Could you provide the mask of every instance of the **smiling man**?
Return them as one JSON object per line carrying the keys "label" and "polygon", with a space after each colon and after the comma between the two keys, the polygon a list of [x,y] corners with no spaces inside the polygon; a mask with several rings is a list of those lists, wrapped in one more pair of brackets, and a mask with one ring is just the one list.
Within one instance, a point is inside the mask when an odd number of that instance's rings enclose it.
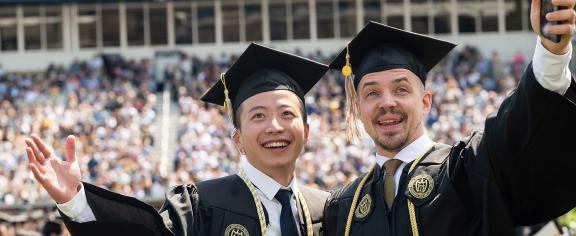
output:
{"label": "smiling man", "polygon": [[35,177],[49,193],[64,216],[66,224],[73,235],[170,235],[193,236],[217,235],[234,236],[264,235],[271,236],[310,236],[319,234],[324,203],[329,194],[300,184],[294,175],[295,163],[307,140],[309,129],[306,119],[304,96],[326,72],[327,66],[310,60],[255,44],[251,44],[225,74],[202,97],[203,101],[223,106],[232,117],[235,130],[233,137],[235,145],[245,157],[237,174],[221,178],[173,188],[167,193],[167,199],[159,213],[153,208],[135,199],[117,194],[80,181],[80,173],[74,152],[74,137],[69,137],[67,141],[67,161],[62,161],[52,153],[36,135],[26,141],[30,167]]}
{"label": "smiling man", "polygon": [[[425,87],[426,74],[456,45],[448,42],[371,22],[359,33],[331,64],[331,68],[341,68],[347,79],[347,98],[349,103],[348,124],[354,124],[354,117],[358,114],[366,132],[374,142],[376,163],[372,169],[350,184],[333,193],[327,202],[324,214],[325,235],[380,235],[385,236],[416,235],[515,235],[514,226],[531,225],[550,220],[563,214],[576,206],[575,190],[571,187],[576,176],[576,157],[574,153],[573,138],[564,138],[576,134],[576,85],[568,68],[572,50],[570,42],[574,28],[574,0],[553,0],[552,3],[564,9],[547,15],[548,20],[561,22],[548,28],[548,33],[562,35],[562,40],[557,44],[539,36],[533,60],[518,86],[502,104],[497,113],[487,117],[484,132],[478,132],[452,146],[433,142],[426,133],[424,119],[431,109],[432,95]],[[532,27],[539,30],[539,0],[532,1]],[[358,132],[350,125],[348,131],[352,139]]]}

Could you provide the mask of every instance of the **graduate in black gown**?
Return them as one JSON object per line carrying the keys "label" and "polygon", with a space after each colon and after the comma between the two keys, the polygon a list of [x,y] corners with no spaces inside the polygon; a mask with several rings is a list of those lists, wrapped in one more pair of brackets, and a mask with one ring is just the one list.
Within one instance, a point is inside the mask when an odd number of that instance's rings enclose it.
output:
{"label": "graduate in black gown", "polygon": [[74,136],[67,139],[67,161],[62,161],[51,152],[37,135],[26,140],[30,167],[35,177],[55,201],[72,235],[161,235],[204,236],[208,235],[243,236],[256,235],[278,236],[282,235],[305,236],[319,235],[324,203],[329,194],[300,184],[294,175],[295,162],[308,138],[308,129],[304,104],[304,96],[326,72],[327,66],[310,60],[252,43],[231,67],[202,97],[203,101],[223,106],[233,120],[235,131],[233,135],[234,143],[244,157],[238,174],[194,184],[186,184],[171,188],[166,195],[166,200],[159,213],[152,207],[134,198],[128,197],[80,181],[80,171],[74,153]]}
{"label": "graduate in black gown", "polygon": [[[574,0],[558,3],[567,9],[558,14],[552,15],[550,20],[558,20],[562,23],[549,29],[563,36],[559,44],[539,37],[533,60],[526,69],[520,82],[501,105],[497,113],[486,118],[484,132],[474,132],[468,137],[452,145],[437,143],[428,138],[423,120],[431,108],[432,94],[425,89],[426,74],[456,45],[449,42],[397,29],[373,22],[364,27],[331,64],[331,68],[340,68],[347,79],[349,129],[351,139],[358,134],[353,125],[356,114],[375,145],[376,166],[350,184],[332,193],[325,207],[324,220],[325,236],[370,235],[392,236],[411,235],[515,235],[514,226],[532,225],[558,217],[576,206],[576,190],[573,186],[576,179],[576,153],[574,138],[576,131],[576,84],[568,68],[571,52],[570,42],[574,26]],[[532,10],[539,13],[539,3],[533,3]],[[533,28],[538,29],[538,19],[533,19]]]}

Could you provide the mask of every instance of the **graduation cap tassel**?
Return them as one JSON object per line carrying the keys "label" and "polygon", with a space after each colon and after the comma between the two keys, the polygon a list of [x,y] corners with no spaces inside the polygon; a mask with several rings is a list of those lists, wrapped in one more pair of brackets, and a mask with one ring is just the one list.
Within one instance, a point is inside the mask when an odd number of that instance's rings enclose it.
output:
{"label": "graduation cap tassel", "polygon": [[220,78],[221,81],[224,87],[224,93],[225,97],[224,106],[224,111],[228,120],[231,121],[232,121],[232,106],[231,101],[229,97],[229,92],[226,85],[225,80],[224,73],[221,73]]}
{"label": "graduation cap tassel", "polygon": [[356,139],[361,137],[359,129],[357,125],[358,116],[357,105],[356,107],[357,95],[356,90],[354,87],[354,83],[352,73],[352,69],[350,63],[350,58],[349,51],[347,45],[346,58],[346,65],[342,69],[342,73],[345,78],[345,88],[347,101],[346,108],[346,119],[345,121],[347,138],[349,142],[354,142]]}

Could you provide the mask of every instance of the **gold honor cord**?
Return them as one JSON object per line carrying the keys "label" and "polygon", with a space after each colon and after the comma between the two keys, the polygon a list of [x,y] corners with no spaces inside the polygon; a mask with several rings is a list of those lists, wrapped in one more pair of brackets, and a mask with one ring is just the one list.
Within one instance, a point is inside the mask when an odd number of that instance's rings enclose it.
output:
{"label": "gold honor cord", "polygon": [[300,203],[302,207],[304,213],[306,226],[307,232],[307,236],[313,236],[312,220],[311,217],[310,212],[308,208],[308,206],[302,194],[298,190],[297,196]]}
{"label": "gold honor cord", "polygon": [[[259,220],[261,231],[261,235],[264,236],[266,235],[267,228],[265,215],[261,200],[257,193],[256,188],[248,178],[244,170],[241,168],[238,173],[251,192],[253,199],[256,205]],[[313,236],[313,232],[311,216],[308,207],[304,198],[300,192],[297,192],[297,198],[302,206],[304,213],[306,224],[307,232],[307,236]]]}
{"label": "gold honor cord", "polygon": [[373,167],[365,176],[361,181],[355,191],[355,192],[349,213],[347,219],[345,230],[345,236],[349,236],[352,221],[358,199],[363,186],[367,180],[371,175],[373,172],[376,165],[373,166]]}
{"label": "gold honor cord", "polygon": [[256,191],[256,189],[254,185],[250,182],[243,169],[241,168],[239,172],[239,175],[243,180],[249,189],[251,193],[256,206],[260,225],[261,231],[261,235],[264,236],[266,235],[266,230],[267,228],[265,216],[261,201]]}
{"label": "gold honor cord", "polygon": [[[359,184],[356,189],[348,216],[345,229],[345,236],[349,236],[351,228],[351,225],[353,217],[353,213],[356,209],[356,204],[360,195],[362,189],[365,183],[370,176],[374,170],[375,165],[366,175]],[[409,210],[411,226],[413,234],[413,236],[419,236],[416,218],[414,204],[408,199],[407,201]],[[430,151],[430,149],[436,144],[432,144],[428,149],[428,150],[418,157],[412,164],[409,170],[409,174],[412,171],[423,156]]]}
{"label": "gold honor cord", "polygon": [[[412,230],[413,236],[419,236],[418,226],[417,221],[415,210],[415,206],[414,205],[410,199],[407,199],[407,203],[409,212],[409,216]],[[420,159],[425,155],[423,154],[418,157],[411,165],[408,173],[410,174],[415,168],[420,161]],[[425,152],[425,154],[429,152],[431,148],[436,144],[434,143],[427,149],[429,150]]]}

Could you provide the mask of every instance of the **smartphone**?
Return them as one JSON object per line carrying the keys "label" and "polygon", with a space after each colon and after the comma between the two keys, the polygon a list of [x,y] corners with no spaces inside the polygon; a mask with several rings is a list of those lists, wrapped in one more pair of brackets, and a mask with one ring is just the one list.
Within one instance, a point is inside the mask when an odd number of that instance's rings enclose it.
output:
{"label": "smartphone", "polygon": [[553,42],[558,43],[560,40],[560,35],[556,35],[550,34],[545,33],[544,28],[547,25],[555,25],[559,23],[555,21],[550,21],[546,20],[546,17],[545,17],[547,13],[559,10],[560,8],[556,6],[551,3],[551,0],[541,0],[540,17],[540,31],[542,35],[543,36]]}

